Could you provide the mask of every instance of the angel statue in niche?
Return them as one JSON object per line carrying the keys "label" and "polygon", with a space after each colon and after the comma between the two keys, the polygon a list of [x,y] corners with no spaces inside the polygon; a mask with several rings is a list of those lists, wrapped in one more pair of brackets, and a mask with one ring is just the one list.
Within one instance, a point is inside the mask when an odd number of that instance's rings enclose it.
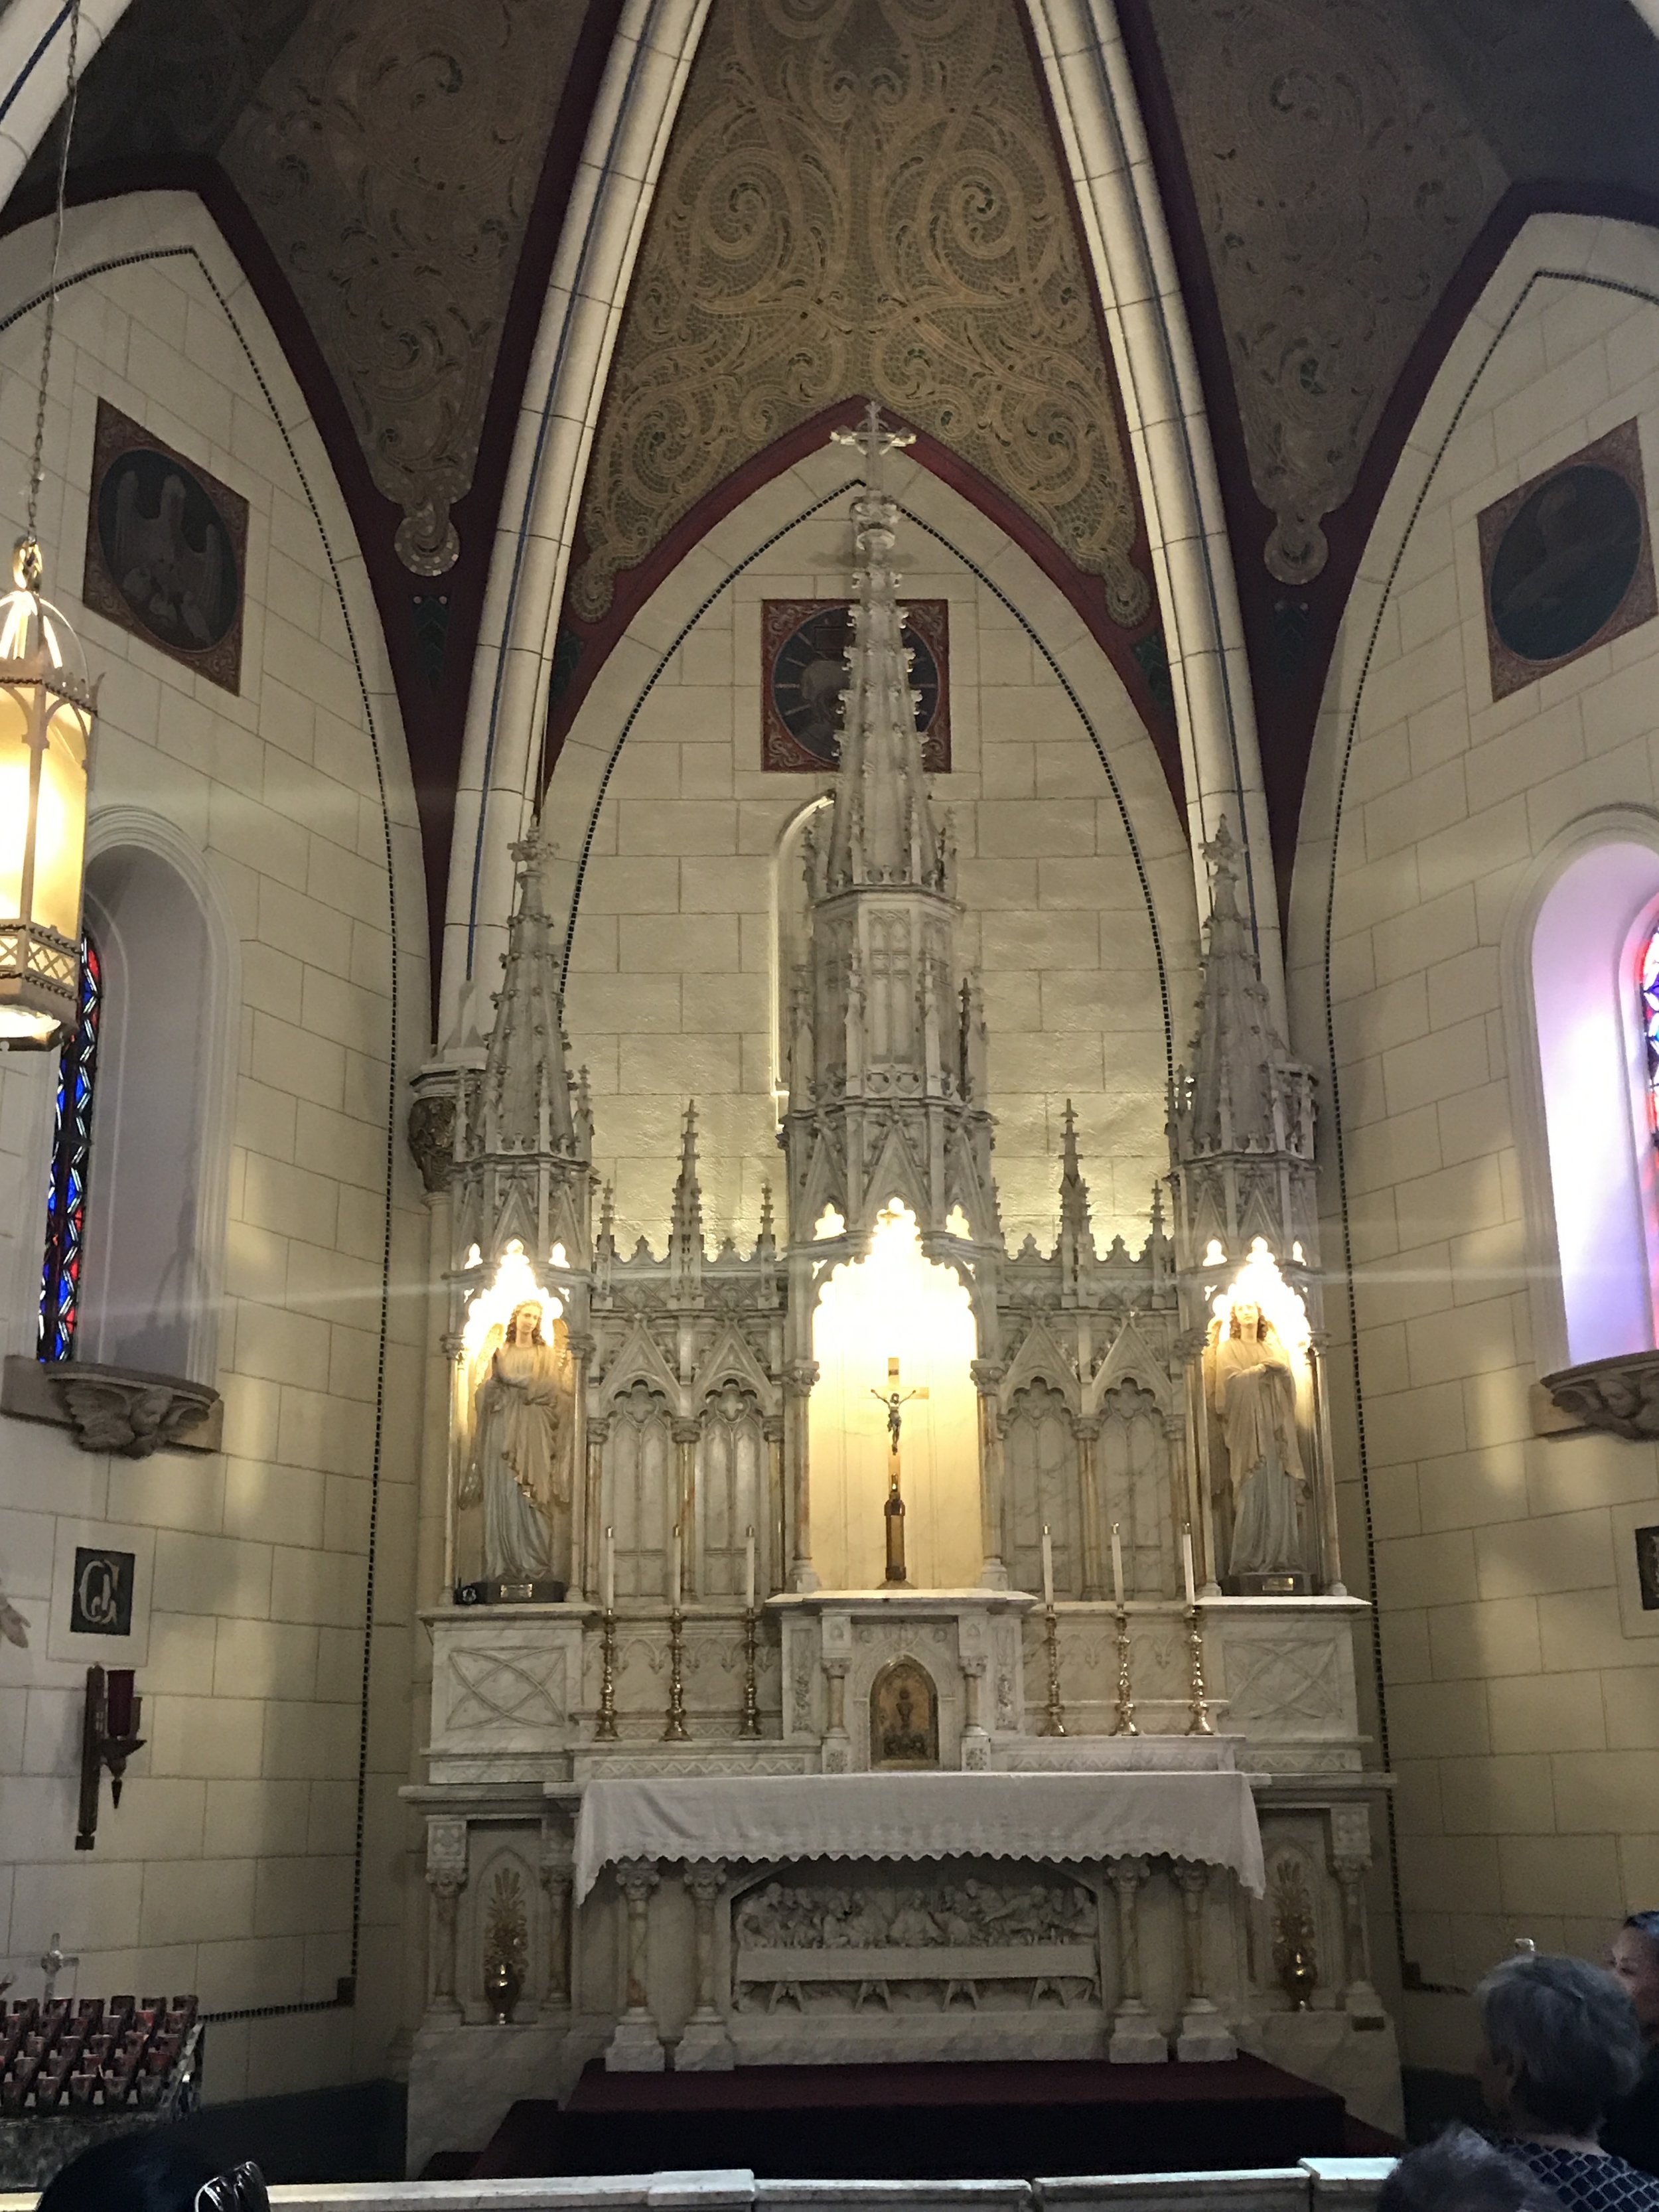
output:
{"label": "angel statue in niche", "polygon": [[1301,1504],[1307,1480],[1297,1431],[1297,1385],[1291,1357],[1271,1320],[1258,1304],[1246,1297],[1228,1303],[1212,1324],[1205,1357],[1206,1396],[1219,1430],[1231,1507],[1231,1538],[1227,1565],[1231,1578],[1245,1588],[1305,1589],[1305,1564],[1301,1528]]}
{"label": "angel statue in niche", "polygon": [[[492,1329],[474,1370],[472,1446],[458,1495],[459,1506],[483,1505],[485,1579],[520,1584],[568,1580],[571,1539],[573,1390],[557,1300],[527,1298],[516,1304],[501,1333]],[[552,1342],[544,1334],[544,1316],[552,1331]]]}

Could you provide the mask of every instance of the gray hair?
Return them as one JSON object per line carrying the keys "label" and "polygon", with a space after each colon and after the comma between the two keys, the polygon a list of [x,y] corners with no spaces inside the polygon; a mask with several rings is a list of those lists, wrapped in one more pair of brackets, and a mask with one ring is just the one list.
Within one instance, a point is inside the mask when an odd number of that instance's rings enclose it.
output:
{"label": "gray hair", "polygon": [[1510,1959],[1485,1978],[1474,1993],[1487,2047],[1495,2058],[1509,2060],[1515,2069],[1514,2097],[1526,2116],[1550,2129],[1580,2134],[1591,2133],[1613,2103],[1632,2091],[1642,2070],[1643,2042],[1632,2002],[1610,1975],[1584,1960],[1564,1956],[1538,1955]]}
{"label": "gray hair", "polygon": [[1502,2154],[1469,2127],[1454,2124],[1433,2142],[1408,2153],[1384,2180],[1376,2201],[1376,2212],[1560,2212],[1559,2201],[1525,2165]]}

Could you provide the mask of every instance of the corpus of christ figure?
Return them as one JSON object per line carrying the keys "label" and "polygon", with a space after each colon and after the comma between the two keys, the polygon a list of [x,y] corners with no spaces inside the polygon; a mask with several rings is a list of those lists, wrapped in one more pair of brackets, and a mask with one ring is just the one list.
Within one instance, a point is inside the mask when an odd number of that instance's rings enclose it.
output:
{"label": "corpus of christ figure", "polygon": [[913,1400],[928,1398],[927,1387],[900,1390],[900,1363],[897,1358],[889,1358],[886,1391],[872,1389],[871,1394],[885,1407],[889,1436],[889,1490],[884,1506],[886,1565],[886,1583],[904,1584],[908,1579],[905,1557],[904,1525],[905,1509],[900,1489],[902,1406]]}

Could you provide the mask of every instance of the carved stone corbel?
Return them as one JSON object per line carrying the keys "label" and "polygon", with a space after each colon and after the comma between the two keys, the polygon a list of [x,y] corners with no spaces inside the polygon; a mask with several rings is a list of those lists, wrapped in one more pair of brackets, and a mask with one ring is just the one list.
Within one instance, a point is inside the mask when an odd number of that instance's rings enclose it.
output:
{"label": "carved stone corbel", "polygon": [[1659,1350],[1647,1349],[1577,1364],[1543,1376],[1541,1383],[1557,1408],[1583,1427],[1601,1431],[1633,1442],[1659,1438]]}
{"label": "carved stone corbel", "polygon": [[19,1355],[8,1355],[0,1387],[0,1411],[69,1428],[80,1449],[141,1460],[161,1449],[217,1450],[221,1444],[222,1411],[220,1395],[211,1386],[154,1372],[82,1360],[43,1363]]}

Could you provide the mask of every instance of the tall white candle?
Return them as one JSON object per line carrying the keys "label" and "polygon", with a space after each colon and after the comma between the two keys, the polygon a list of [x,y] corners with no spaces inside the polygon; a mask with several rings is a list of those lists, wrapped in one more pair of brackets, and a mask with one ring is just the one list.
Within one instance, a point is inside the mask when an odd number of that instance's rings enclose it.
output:
{"label": "tall white candle", "polygon": [[1042,1528],[1041,1548],[1043,1601],[1045,1607],[1052,1607],[1054,1601],[1053,1553],[1049,1527],[1046,1524]]}
{"label": "tall white candle", "polygon": [[681,1605],[683,1575],[682,1534],[680,1526],[677,1522],[672,1533],[672,1602],[673,1609],[678,1610]]}
{"label": "tall white candle", "polygon": [[603,1605],[607,1612],[614,1610],[615,1591],[615,1544],[614,1526],[607,1523],[604,1531],[603,1574]]}
{"label": "tall white candle", "polygon": [[753,1612],[756,1602],[756,1568],[757,1565],[755,1529],[750,1524],[746,1534],[745,1579],[745,1609]]}
{"label": "tall white candle", "polygon": [[1182,1528],[1182,1562],[1186,1604],[1189,1608],[1195,1606],[1196,1600],[1191,1530],[1189,1523]]}
{"label": "tall white candle", "polygon": [[1119,1523],[1114,1522],[1111,1530],[1111,1556],[1115,1599],[1117,1605],[1121,1607],[1124,1601],[1124,1589],[1122,1553]]}

